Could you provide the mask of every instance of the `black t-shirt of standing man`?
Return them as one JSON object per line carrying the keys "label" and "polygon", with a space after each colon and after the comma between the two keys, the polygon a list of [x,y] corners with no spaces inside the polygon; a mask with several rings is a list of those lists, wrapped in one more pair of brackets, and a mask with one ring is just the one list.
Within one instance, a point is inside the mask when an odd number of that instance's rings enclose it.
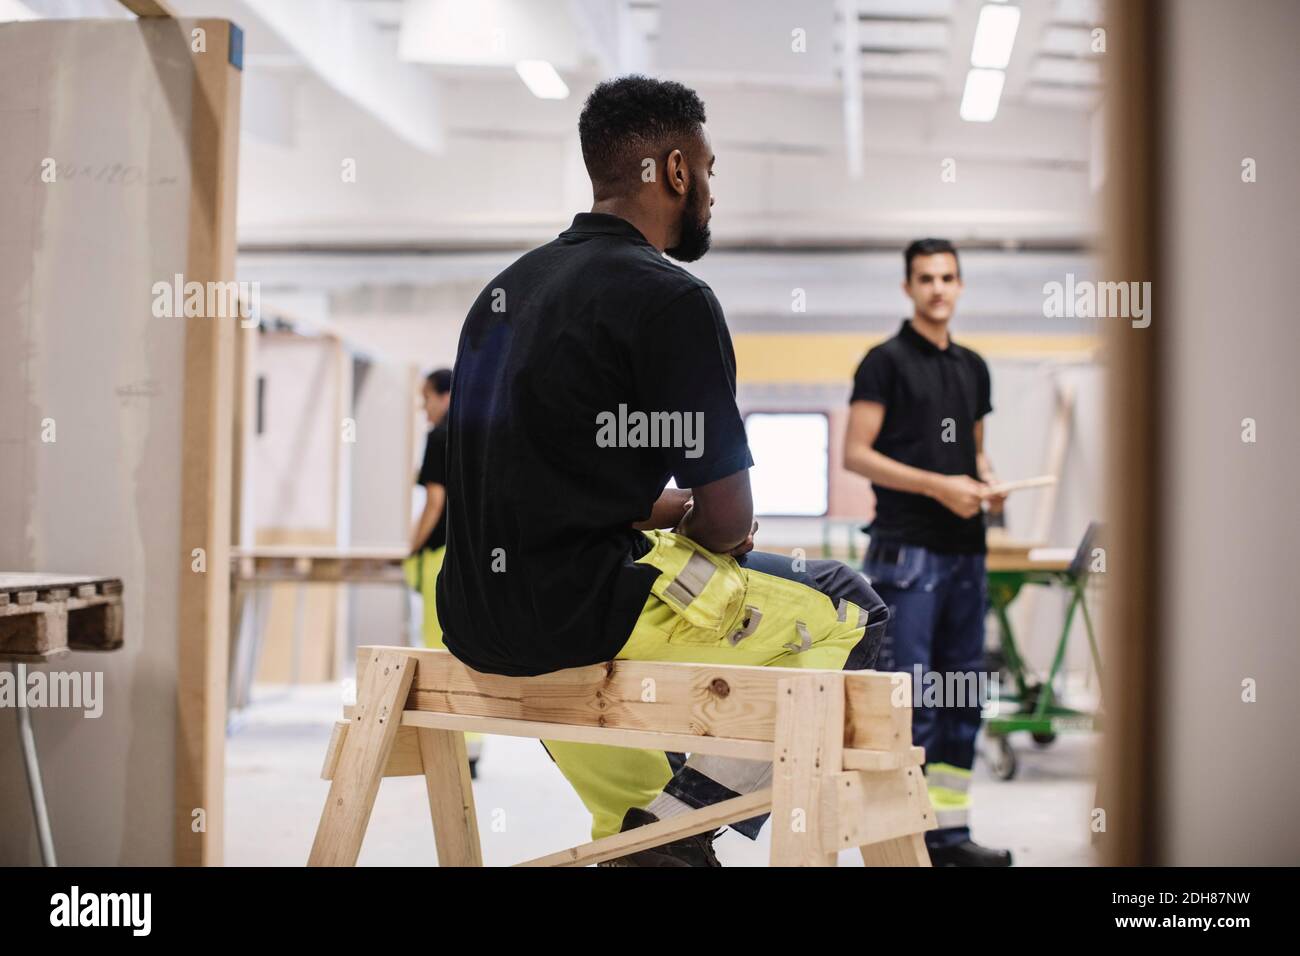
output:
{"label": "black t-shirt of standing man", "polygon": [[[428,432],[423,460],[416,481],[418,485],[425,486],[432,484],[446,485],[446,462],[448,439],[448,431],[445,421],[440,423]],[[446,507],[444,502],[443,512],[421,547],[421,551],[431,551],[445,546],[447,537],[446,526]]]}
{"label": "black t-shirt of standing man", "polygon": [[[648,550],[647,537],[631,526],[646,519],[671,476],[682,489],[716,481],[753,465],[736,402],[734,351],[719,304],[706,284],[667,260],[626,219],[584,212],[555,240],[523,256],[486,286],[469,312],[460,338],[449,417],[447,558],[437,586],[438,613],[449,651],[476,670],[525,676],[614,659],[628,639],[659,571],[633,562]],[[659,412],[654,436],[670,442],[652,441],[644,419]]]}
{"label": "black t-shirt of standing man", "polygon": [[[851,401],[865,400],[882,404],[886,410],[875,450],[906,465],[948,475],[965,475],[978,480],[974,425],[992,411],[990,374],[984,360],[975,352],[951,341],[941,350],[905,321],[897,335],[870,350],[856,370]],[[876,486],[877,510],[875,521],[867,530],[875,539],[919,546],[944,553],[983,553],[986,549],[983,513],[964,520],[933,498]]]}

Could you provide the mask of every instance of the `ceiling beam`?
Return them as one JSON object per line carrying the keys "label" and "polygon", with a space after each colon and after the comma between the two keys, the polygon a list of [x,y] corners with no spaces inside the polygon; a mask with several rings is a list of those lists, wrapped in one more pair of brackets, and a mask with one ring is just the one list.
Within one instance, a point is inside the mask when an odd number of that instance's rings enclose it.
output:
{"label": "ceiling beam", "polygon": [[239,0],[244,7],[268,28],[329,86],[373,116],[408,144],[428,153],[442,153],[445,141],[437,94],[437,81],[424,68],[398,60],[394,38],[379,28],[361,5],[344,0]]}
{"label": "ceiling beam", "polygon": [[612,76],[623,72],[621,32],[627,28],[627,20],[622,4],[613,4],[600,0],[568,0],[569,11],[574,23],[586,46],[594,55],[604,76]]}

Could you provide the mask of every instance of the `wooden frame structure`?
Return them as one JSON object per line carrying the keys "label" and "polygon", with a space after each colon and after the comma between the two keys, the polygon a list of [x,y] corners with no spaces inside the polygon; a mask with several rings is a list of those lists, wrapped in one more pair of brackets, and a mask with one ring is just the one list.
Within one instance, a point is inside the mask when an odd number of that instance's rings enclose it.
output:
{"label": "wooden frame structure", "polygon": [[911,684],[909,675],[698,664],[618,661],[522,679],[472,671],[445,651],[373,646],[358,649],[357,702],[334,727],[321,774],[331,783],[308,863],[315,866],[355,865],[381,781],[384,776],[424,775],[440,865],[482,866],[479,834],[462,731],[708,754],[774,761],[773,786],[662,822],[527,861],[528,866],[586,866],[772,811],[772,865],[835,866],[839,850],[859,848],[867,865],[930,865],[922,833],[936,825],[922,773],[923,751],[911,745]]}
{"label": "wooden frame structure", "polygon": [[[225,726],[229,592],[228,577],[231,519],[236,321],[189,316],[185,320],[185,381],[182,412],[181,527],[178,568],[179,591],[173,859],[177,865],[221,865],[224,838]],[[194,68],[192,94],[190,224],[185,273],[186,281],[229,282],[235,278],[235,230],[243,34],[233,22],[217,19],[172,20],[165,2],[140,0],[125,5],[144,18],[140,29],[157,31],[161,47],[191,51],[189,30],[200,28],[206,32],[208,52],[190,52]],[[205,549],[208,573],[194,573],[189,560],[195,548]],[[202,810],[203,826],[196,826],[197,810]]]}
{"label": "wooden frame structure", "polygon": [[[1108,712],[1096,806],[1107,810],[1107,829],[1099,841],[1105,866],[1151,865],[1161,857],[1156,842],[1160,769],[1158,703],[1164,694],[1168,671],[1162,651],[1160,600],[1163,578],[1161,515],[1170,479],[1162,470],[1166,430],[1162,427],[1160,398],[1170,357],[1159,324],[1136,332],[1126,321],[1106,325],[1108,360],[1106,510],[1110,586],[1102,641],[1108,676],[1103,688]],[[1113,46],[1104,59],[1107,87],[1121,91],[1107,111],[1104,262],[1106,276],[1149,278],[1157,288],[1163,288],[1160,182],[1168,170],[1161,156],[1161,119],[1165,94],[1162,89],[1164,4],[1158,0],[1130,0],[1108,4],[1107,17]]]}

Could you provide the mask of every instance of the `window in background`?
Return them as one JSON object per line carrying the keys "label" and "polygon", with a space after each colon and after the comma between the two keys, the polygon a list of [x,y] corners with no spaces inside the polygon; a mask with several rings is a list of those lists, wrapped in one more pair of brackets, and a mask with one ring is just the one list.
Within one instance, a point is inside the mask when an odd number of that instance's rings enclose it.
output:
{"label": "window in background", "polygon": [[775,516],[823,516],[828,512],[829,420],[824,413],[756,413],[745,416],[746,433],[755,465],[751,472],[755,514]]}

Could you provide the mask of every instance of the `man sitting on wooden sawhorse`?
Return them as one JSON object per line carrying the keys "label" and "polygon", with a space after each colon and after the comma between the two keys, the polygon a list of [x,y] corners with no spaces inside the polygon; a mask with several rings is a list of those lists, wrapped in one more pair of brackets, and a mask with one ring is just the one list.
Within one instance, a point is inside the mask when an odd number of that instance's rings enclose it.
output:
{"label": "man sitting on wooden sawhorse", "polygon": [[[721,307],[708,285],[663,258],[695,261],[709,248],[711,152],[703,105],[694,92],[676,83],[627,76],[601,85],[590,95],[579,121],[580,139],[594,194],[593,212],[579,214],[559,238],[523,256],[488,284],[471,308],[460,337],[449,418],[446,561],[437,586],[438,613],[451,654],[470,668],[441,686],[417,687],[429,699],[455,698],[454,683],[473,697],[493,675],[525,677],[617,660],[860,671],[873,665],[889,612],[862,576],[844,564],[754,552],[749,448],[735,398],[735,360]],[[655,824],[769,787],[773,763],[694,751],[688,759],[663,751],[546,738],[544,745],[592,814],[594,839]],[[710,835],[697,833],[608,861],[625,866],[718,866]],[[829,696],[834,755],[853,731],[846,727],[844,676],[820,685]],[[763,819],[752,817],[730,825],[754,839]],[[421,671],[449,666],[425,652],[416,657]],[[529,683],[516,681],[491,693],[528,695]],[[918,832],[931,826],[928,805],[915,804]],[[655,679],[647,676],[640,701],[655,702]],[[799,827],[800,806],[792,819],[774,820],[774,827]],[[897,861],[928,864],[922,844],[918,852]],[[770,686],[759,707],[774,708],[776,688]],[[531,692],[544,695],[551,678],[542,678]],[[771,720],[761,734],[774,741]]]}

